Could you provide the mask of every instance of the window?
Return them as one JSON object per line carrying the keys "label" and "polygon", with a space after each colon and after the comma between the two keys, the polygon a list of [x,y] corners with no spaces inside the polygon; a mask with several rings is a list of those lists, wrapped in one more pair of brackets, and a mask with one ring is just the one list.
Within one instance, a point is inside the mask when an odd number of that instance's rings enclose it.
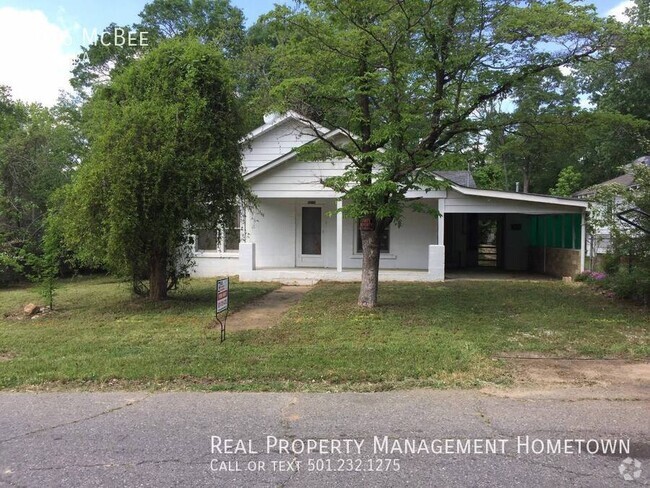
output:
{"label": "window", "polygon": [[218,236],[215,231],[206,230],[202,230],[197,233],[196,239],[196,247],[197,251],[217,251]]}
{"label": "window", "polygon": [[224,251],[229,252],[238,252],[241,234],[241,227],[240,214],[239,209],[234,219],[235,227],[225,228],[224,231]]}
{"label": "window", "polygon": [[240,214],[238,210],[234,220],[236,226],[225,228],[221,231],[207,230],[200,230],[196,236],[196,251],[231,252],[238,252],[241,235],[241,229]]}
{"label": "window", "polygon": [[[390,226],[386,227],[380,236],[380,253],[389,253],[390,243]],[[359,221],[358,220],[356,226],[357,226],[356,253],[362,253],[362,246],[361,233],[359,225]]]}

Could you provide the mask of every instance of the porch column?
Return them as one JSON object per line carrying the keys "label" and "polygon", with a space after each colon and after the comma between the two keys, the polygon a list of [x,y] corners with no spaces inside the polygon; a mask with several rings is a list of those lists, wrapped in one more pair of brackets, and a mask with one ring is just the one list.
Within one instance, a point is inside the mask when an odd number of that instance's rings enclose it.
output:
{"label": "porch column", "polygon": [[437,220],[437,233],[438,245],[444,246],[444,222],[445,204],[445,200],[441,197],[438,201],[438,211],[440,214]]}
{"label": "porch column", "polygon": [[428,279],[431,281],[444,281],[445,265],[445,254],[443,245],[428,245]]}
{"label": "porch column", "polygon": [[437,245],[428,245],[428,273],[430,281],[444,281],[445,265],[444,229],[445,200],[442,198],[438,198],[438,209],[439,215],[437,219]]}
{"label": "porch column", "polygon": [[239,272],[248,272],[256,270],[255,257],[255,243],[249,242],[241,242],[239,249]]}
{"label": "porch column", "polygon": [[343,216],[341,210],[343,206],[343,200],[337,200],[336,228],[336,240],[337,272],[342,272],[343,268]]}
{"label": "porch column", "polygon": [[584,272],[585,268],[586,244],[586,212],[582,210],[581,217],[581,223],[580,256],[580,273]]}

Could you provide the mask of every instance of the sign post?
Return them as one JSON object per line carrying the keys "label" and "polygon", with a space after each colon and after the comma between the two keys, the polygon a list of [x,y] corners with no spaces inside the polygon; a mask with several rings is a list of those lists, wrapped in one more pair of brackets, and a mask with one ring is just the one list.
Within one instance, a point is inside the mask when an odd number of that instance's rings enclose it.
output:
{"label": "sign post", "polygon": [[[216,293],[215,298],[216,300],[215,317],[221,328],[221,342],[225,341],[226,335],[226,320],[228,315],[229,301],[229,278],[224,278],[222,279],[218,279],[216,283]],[[226,312],[222,319],[219,318],[219,313]]]}

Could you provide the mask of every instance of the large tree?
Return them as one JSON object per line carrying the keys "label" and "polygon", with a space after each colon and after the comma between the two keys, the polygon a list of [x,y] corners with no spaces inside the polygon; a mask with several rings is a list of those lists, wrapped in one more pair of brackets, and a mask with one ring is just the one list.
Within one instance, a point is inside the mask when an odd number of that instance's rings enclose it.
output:
{"label": "large tree", "polygon": [[531,78],[520,84],[513,91],[509,101],[515,105],[514,110],[491,115],[495,128],[487,139],[486,149],[503,167],[510,185],[505,189],[514,191],[517,182],[521,183],[520,188],[523,192],[546,193],[555,183],[558,175],[562,168],[576,160],[582,129],[575,82],[571,76],[565,76],[557,68]]}
{"label": "large tree", "polygon": [[98,89],[86,106],[87,128],[90,150],[63,197],[63,207],[57,214],[68,248],[74,249],[82,262],[102,264],[117,274],[132,279],[135,291],[142,291],[141,284],[148,283],[148,295],[153,300],[163,299],[178,276],[179,251],[186,242],[187,234],[198,228],[214,229],[231,224],[241,201],[247,199],[248,193],[242,177],[239,140],[243,134],[241,120],[232,80],[218,47],[195,40],[174,39],[162,43],[139,60],[132,63],[106,85]]}
{"label": "large tree", "polygon": [[[241,53],[243,46],[245,33],[243,12],[230,4],[229,0],[154,0],[146,4],[139,16],[140,21],[130,26],[121,26],[114,23],[109,24],[89,46],[82,46],[81,53],[77,56],[72,74],[71,85],[81,94],[88,95],[91,88],[109,80],[112,73],[117,74],[133,61],[166,39],[177,37],[190,37],[218,47],[227,59],[232,59]],[[129,32],[146,33],[146,43],[140,44],[139,39],[132,45],[123,42],[122,36]],[[104,37],[103,33],[111,34]]]}
{"label": "large tree", "polygon": [[274,102],[271,92],[273,87],[281,83],[283,79],[282,70],[276,70],[275,62],[279,52],[283,51],[287,46],[304,36],[296,27],[285,23],[282,19],[291,12],[288,6],[276,5],[273,10],[261,16],[246,32],[244,46],[240,55],[233,59],[235,69],[238,74],[238,92],[245,108],[245,114],[247,121],[247,127],[251,130],[262,124],[263,115],[272,111]]}
{"label": "large tree", "polygon": [[29,261],[42,253],[42,239],[48,202],[52,193],[69,180],[70,171],[75,165],[83,146],[75,119],[76,109],[63,99],[51,110],[38,105],[28,105],[11,99],[8,89],[0,86],[0,280],[11,275],[9,268],[16,272],[15,277],[29,271]]}
{"label": "large tree", "polygon": [[275,90],[287,106],[312,106],[318,121],[349,134],[349,144],[339,144],[323,139],[322,143],[351,162],[343,177],[327,179],[326,184],[342,194],[346,204],[343,209],[345,216],[364,219],[367,224],[361,231],[363,255],[362,283],[358,303],[366,308],[377,305],[379,256],[379,236],[386,227],[401,217],[404,208],[411,203],[407,197],[407,191],[434,185],[432,171],[461,138],[486,129],[478,113],[484,106],[507,95],[529,78],[594,55],[603,47],[603,25],[593,8],[559,0],[542,0],[533,2],[480,0],[361,0],[353,2],[338,0],[305,0],[298,12],[286,17],[285,21],[303,32],[304,38],[288,46],[278,58],[276,69],[282,69],[285,79]]}
{"label": "large tree", "polygon": [[583,65],[577,73],[594,106],[585,134],[583,153],[580,162],[581,172],[586,175],[585,186],[595,184],[620,174],[620,167],[642,155],[650,154],[650,5],[647,0],[636,0],[628,11],[629,21],[617,26],[616,41],[597,62]]}

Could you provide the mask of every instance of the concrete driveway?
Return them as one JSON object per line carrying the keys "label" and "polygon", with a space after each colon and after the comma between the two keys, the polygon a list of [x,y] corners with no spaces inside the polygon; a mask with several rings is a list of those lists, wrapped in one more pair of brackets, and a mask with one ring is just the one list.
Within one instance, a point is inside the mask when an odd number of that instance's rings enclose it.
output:
{"label": "concrete driveway", "polygon": [[525,398],[498,397],[474,391],[443,391],[419,390],[402,392],[317,394],[301,393],[160,393],[132,392],[96,393],[0,393],[0,486],[48,487],[69,486],[288,486],[461,486],[572,486],[581,487],[648,486],[650,478],[650,439],[649,402],[642,400],[591,399],[587,389],[581,394]]}

